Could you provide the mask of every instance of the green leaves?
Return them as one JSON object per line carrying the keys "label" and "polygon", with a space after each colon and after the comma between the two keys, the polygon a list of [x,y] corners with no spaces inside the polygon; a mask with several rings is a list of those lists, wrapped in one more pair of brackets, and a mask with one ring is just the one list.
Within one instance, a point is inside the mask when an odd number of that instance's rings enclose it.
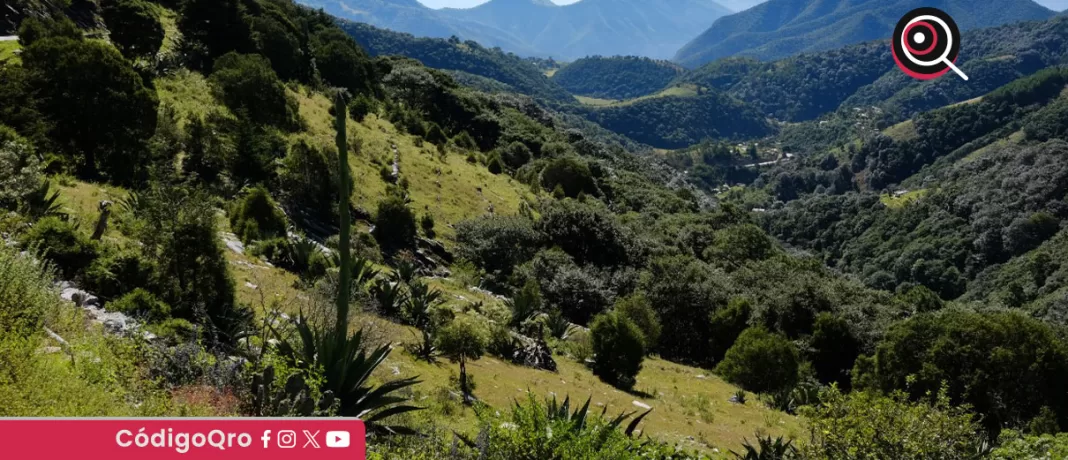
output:
{"label": "green leaves", "polygon": [[293,324],[300,341],[281,340],[278,346],[279,353],[294,365],[306,370],[319,369],[324,379],[322,390],[331,392],[339,400],[338,415],[362,418],[373,431],[401,434],[410,433],[409,428],[381,424],[388,417],[422,409],[406,403],[409,398],[395,394],[399,391],[419,383],[416,377],[391,381],[376,387],[369,384],[369,380],[374,371],[386,358],[393,349],[387,345],[366,351],[362,330],[350,336],[331,330],[325,332],[313,329],[301,316]]}

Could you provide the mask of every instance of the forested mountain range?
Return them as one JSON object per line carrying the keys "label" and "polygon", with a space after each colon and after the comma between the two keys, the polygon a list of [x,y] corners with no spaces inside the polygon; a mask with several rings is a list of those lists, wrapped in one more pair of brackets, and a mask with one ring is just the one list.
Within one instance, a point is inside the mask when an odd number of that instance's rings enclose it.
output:
{"label": "forested mountain range", "polygon": [[721,18],[703,33],[680,49],[673,60],[688,67],[695,67],[721,58],[733,56],[750,56],[766,61],[790,56],[802,52],[824,51],[856,43],[889,37],[902,14],[919,7],[937,7],[951,15],[962,30],[994,26],[1019,21],[1050,18],[1055,13],[1031,0],[940,0],[936,1],[904,0],[887,1],[883,0],[771,0],[743,12]]}
{"label": "forested mountain range", "polygon": [[338,17],[420,36],[447,38],[454,35],[464,40],[476,41],[488,47],[497,47],[526,56],[539,56],[570,60],[595,55],[634,55],[668,59],[684,44],[705,29],[715,19],[732,12],[711,0],[585,0],[561,6],[546,0],[492,0],[474,8],[432,10],[413,0],[300,0],[306,5],[323,9]]}

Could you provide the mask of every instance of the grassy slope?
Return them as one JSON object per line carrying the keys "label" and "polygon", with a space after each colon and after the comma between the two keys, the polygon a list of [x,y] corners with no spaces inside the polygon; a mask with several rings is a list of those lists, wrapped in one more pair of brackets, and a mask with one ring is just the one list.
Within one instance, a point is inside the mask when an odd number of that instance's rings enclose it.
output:
{"label": "grassy slope", "polygon": [[15,52],[21,48],[17,41],[2,41],[0,44],[0,64],[10,60],[13,62],[19,62],[19,58]]}
{"label": "grassy slope", "polygon": [[673,96],[684,97],[691,97],[699,95],[696,85],[690,84],[680,84],[682,85],[672,86],[653,94],[632,99],[626,100],[618,100],[604,99],[581,96],[575,96],[578,101],[585,105],[597,107],[620,106],[630,105],[643,100],[650,99]]}
{"label": "grassy slope", "polygon": [[[498,410],[506,411],[514,398],[521,398],[529,388],[538,396],[569,395],[574,399],[592,397],[595,408],[607,404],[609,413],[638,410],[635,400],[656,408],[643,422],[642,429],[651,436],[713,454],[739,448],[744,438],[751,438],[757,432],[794,437],[802,433],[799,419],[764,407],[751,395],[747,406],[728,403],[728,398],[738,390],[707,371],[649,358],[637,380],[638,395],[625,393],[601,382],[586,367],[569,358],[558,356],[559,372],[554,373],[515,366],[488,356],[468,366],[478,385],[476,395]],[[485,212],[485,206],[491,202],[500,213],[516,213],[521,200],[530,197],[526,187],[506,177],[489,174],[483,166],[468,164],[459,153],[450,153],[444,164],[426,149],[416,147],[412,138],[398,133],[389,123],[372,115],[362,123],[352,123],[350,135],[364,140],[363,151],[352,158],[358,204],[368,207],[381,197],[386,187],[371,159],[386,156],[391,141],[396,143],[401,153],[402,175],[409,177],[414,207],[421,213],[428,205],[438,220],[441,234],[452,235],[445,224]],[[423,382],[414,388],[415,400],[428,409],[412,416],[411,423],[434,422],[465,431],[475,430],[476,420],[473,410],[465,409],[448,396],[449,377],[457,372],[456,366],[443,360],[433,363],[417,361],[399,346],[375,375],[379,382],[418,374]],[[257,309],[273,304],[294,314],[307,297],[297,288],[295,275],[267,265],[253,257],[226,249],[239,300]],[[183,118],[208,112],[214,106],[201,76],[183,73],[159,81],[160,99],[175,106]],[[67,186],[60,187],[64,204],[81,222],[94,223],[99,199],[118,199],[125,192],[116,188],[66,180]],[[322,95],[297,95],[309,132],[298,134],[327,147],[333,143],[328,113],[329,103]],[[490,317],[505,314],[500,299],[468,289],[454,279],[432,280],[430,284],[446,292],[447,305],[458,311],[475,302],[483,302]],[[415,330],[364,313],[355,323],[375,330],[379,339],[401,345],[416,340]],[[107,237],[122,238],[113,227]],[[222,232],[226,230],[226,219],[219,219]],[[196,414],[207,410],[202,406],[194,406]],[[435,175],[435,168],[442,168],[442,176]]]}
{"label": "grassy slope", "polygon": [[[727,402],[737,389],[705,370],[676,364],[659,359],[647,359],[639,376],[635,394],[625,393],[603,383],[586,367],[567,357],[556,356],[560,371],[553,373],[512,365],[490,356],[468,364],[477,384],[477,396],[498,410],[507,411],[514,398],[523,398],[528,388],[541,398],[556,394],[561,399],[566,395],[582,400],[591,396],[594,409],[606,405],[610,414],[641,409],[632,403],[638,401],[655,408],[640,427],[651,436],[712,454],[739,448],[743,440],[758,432],[795,437],[802,435],[800,419],[763,407],[752,394],[746,406]],[[456,366],[443,360],[432,363],[416,360],[404,350],[403,345],[416,341],[416,330],[363,313],[355,324],[376,331],[375,336],[399,346],[375,375],[378,382],[416,375],[423,381],[413,391],[414,400],[427,409],[412,417],[410,422],[417,424],[431,422],[470,432],[475,431],[477,420],[472,410],[463,408],[448,396],[449,378],[457,372]],[[295,275],[267,265],[254,257],[226,249],[239,300],[260,312],[263,306],[274,306],[295,314],[307,297],[298,289]],[[115,199],[124,193],[121,189],[74,181],[60,188],[65,208],[83,222],[95,222],[97,202],[101,199]],[[446,304],[458,312],[473,302],[484,302],[483,311],[504,312],[500,300],[481,292],[470,291],[453,279],[435,279],[430,284],[446,293]],[[169,402],[159,401],[161,413],[201,414],[214,415],[212,406],[201,402],[192,406],[177,400]],[[121,405],[107,412],[119,415],[143,413]],[[107,232],[110,238],[123,239],[114,226]],[[101,400],[85,410],[107,405],[107,400]],[[220,219],[220,231],[226,231],[226,219]],[[44,364],[51,367],[60,365],[49,361]]]}

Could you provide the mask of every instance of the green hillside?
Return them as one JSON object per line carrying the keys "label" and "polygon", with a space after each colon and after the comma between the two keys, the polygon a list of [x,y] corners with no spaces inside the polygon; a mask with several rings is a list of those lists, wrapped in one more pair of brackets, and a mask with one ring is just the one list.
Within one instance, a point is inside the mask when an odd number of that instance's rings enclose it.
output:
{"label": "green hillside", "polygon": [[514,91],[548,100],[569,101],[574,98],[565,90],[548,78],[532,64],[512,54],[484,47],[473,41],[461,42],[455,39],[418,38],[412,35],[390,31],[359,23],[345,22],[340,26],[373,55],[401,55],[417,59],[426,66],[446,70],[460,71],[495,80],[511,87]]}
{"label": "green hillside", "polygon": [[668,62],[630,56],[628,57],[592,57],[580,59],[569,64],[561,70],[554,73],[552,79],[567,90],[576,95],[605,99],[631,99],[655,93],[663,89],[682,72],[681,68]]}

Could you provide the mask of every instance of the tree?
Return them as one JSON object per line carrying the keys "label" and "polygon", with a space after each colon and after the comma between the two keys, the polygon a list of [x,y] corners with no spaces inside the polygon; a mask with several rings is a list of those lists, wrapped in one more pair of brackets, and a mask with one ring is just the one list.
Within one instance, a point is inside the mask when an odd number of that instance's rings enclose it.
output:
{"label": "tree", "polygon": [[938,295],[925,286],[921,285],[917,285],[910,288],[906,291],[895,296],[894,301],[906,311],[912,312],[916,314],[933,312],[940,310],[944,307],[944,302]]}
{"label": "tree", "polygon": [[658,347],[659,354],[667,359],[696,364],[707,365],[712,363],[708,348],[712,332],[705,321],[722,305],[726,304],[725,287],[708,265],[692,257],[675,256],[654,259],[643,273],[640,286],[648,297],[662,324],[662,332]]}
{"label": "tree", "polygon": [[231,346],[241,333],[246,332],[252,317],[251,311],[235,303],[235,286],[222,245],[217,235],[216,214],[209,196],[204,192],[180,187],[153,188],[139,195],[140,205],[136,212],[139,230],[137,236],[143,242],[146,257],[159,263],[156,284],[162,300],[171,306],[174,317],[188,320],[206,326],[215,346]]}
{"label": "tree", "polygon": [[244,53],[251,51],[253,46],[245,3],[241,0],[187,0],[183,4],[178,26],[187,42],[186,46],[192,48],[190,57],[194,67],[207,67],[219,57],[233,51]]}
{"label": "tree", "polygon": [[295,129],[300,125],[297,104],[286,92],[285,86],[271,67],[270,62],[261,55],[245,55],[232,52],[218,58],[214,63],[213,71],[209,80],[223,102],[235,113],[256,123],[286,129]]}
{"label": "tree", "polygon": [[937,313],[920,315],[891,327],[884,340],[877,346],[872,379],[885,391],[906,390],[912,398],[922,398],[946,385],[949,397],[955,402],[969,404],[983,416],[983,425],[992,436],[1006,426],[1025,423],[1040,413],[1042,407],[1047,406],[1057,414],[1058,421],[1063,427],[1068,420],[1068,397],[1059,383],[1068,379],[1068,353],[1064,344],[1047,324],[1018,312],[979,313],[960,310],[944,310]]}
{"label": "tree", "polygon": [[374,220],[375,227],[373,233],[377,241],[384,251],[391,252],[410,248],[414,246],[417,233],[415,215],[402,198],[392,195],[379,202]]}
{"label": "tree", "polygon": [[36,93],[41,112],[50,123],[49,139],[59,152],[74,160],[83,177],[97,177],[102,172],[111,180],[122,183],[135,182],[142,166],[147,163],[145,141],[151,137],[156,128],[158,100],[154,90],[145,87],[141,77],[115,48],[103,42],[63,36],[43,36],[33,41],[22,53],[23,67],[27,70],[30,85]]}
{"label": "tree", "polygon": [[590,335],[594,356],[593,372],[607,383],[628,391],[634,386],[645,355],[645,349],[642,333],[634,323],[625,317],[615,312],[609,312],[595,317],[591,326]]}
{"label": "tree", "polygon": [[592,205],[570,200],[561,202],[555,202],[549,205],[537,223],[538,229],[548,237],[550,243],[559,247],[573,257],[578,265],[595,265],[601,267],[625,265],[629,260],[628,247],[634,244],[614,215],[597,202]]}
{"label": "tree", "polygon": [[766,329],[755,327],[748,329],[740,335],[738,339],[725,355],[724,360],[717,365],[715,371],[726,380],[740,386],[749,391],[760,393],[792,389],[798,380],[799,358],[795,346],[782,335],[770,333]]}
{"label": "tree", "polygon": [[584,161],[572,156],[564,156],[551,161],[542,172],[541,181],[546,190],[552,190],[558,186],[562,187],[566,196],[573,198],[582,193],[595,196],[599,194],[597,186],[593,178],[589,167]]}
{"label": "tree", "polygon": [[714,233],[714,243],[703,254],[705,260],[732,268],[736,268],[749,261],[756,261],[765,260],[773,254],[775,247],[772,241],[763,230],[753,224],[743,224],[729,227],[725,229],[719,230]]}
{"label": "tree", "polygon": [[809,346],[814,350],[812,357],[812,364],[820,381],[826,384],[836,383],[842,388],[848,391],[850,387],[850,373],[859,354],[861,345],[852,332],[849,323],[843,318],[824,312],[817,317]]}
{"label": "tree", "polygon": [[376,80],[374,67],[366,53],[349,37],[336,28],[329,28],[320,33],[315,37],[312,51],[317,69],[324,80],[332,85],[344,88],[354,95],[373,95]]}
{"label": "tree", "polygon": [[617,301],[614,307],[615,311],[620,315],[628,319],[636,325],[642,333],[643,337],[643,342],[647,352],[652,352],[655,348],[659,340],[662,329],[659,320],[648,299],[643,293],[638,293],[628,297]]}
{"label": "tree", "polygon": [[336,217],[338,196],[337,177],[330,165],[329,155],[302,139],[291,145],[288,154],[282,163],[282,169],[279,175],[280,186],[283,191],[283,201],[292,214],[301,215],[324,222],[332,222]]}
{"label": "tree", "polygon": [[274,18],[265,16],[259,16],[251,19],[251,26],[256,44],[256,50],[270,61],[272,67],[281,79],[286,81],[297,79],[305,81],[308,73],[306,62],[307,58],[303,54],[300,41],[297,36],[292,24],[285,25]]}
{"label": "tree", "polygon": [[711,362],[716,363],[722,361],[727,352],[734,344],[740,335],[747,329],[752,310],[751,302],[747,298],[737,297],[731,299],[726,307],[718,310],[711,316],[709,328],[710,334]]}
{"label": "tree", "polygon": [[143,0],[113,0],[106,2],[102,10],[102,16],[109,28],[112,41],[122,52],[129,59],[143,58],[151,58],[159,51],[164,39],[164,30],[154,7],[150,4]]}
{"label": "tree", "polygon": [[467,361],[480,359],[485,352],[489,341],[488,334],[483,325],[466,316],[461,316],[437,332],[436,345],[439,351],[450,359],[453,363],[458,363],[460,372],[459,378],[462,393],[466,399],[471,393],[469,388],[466,367]]}

